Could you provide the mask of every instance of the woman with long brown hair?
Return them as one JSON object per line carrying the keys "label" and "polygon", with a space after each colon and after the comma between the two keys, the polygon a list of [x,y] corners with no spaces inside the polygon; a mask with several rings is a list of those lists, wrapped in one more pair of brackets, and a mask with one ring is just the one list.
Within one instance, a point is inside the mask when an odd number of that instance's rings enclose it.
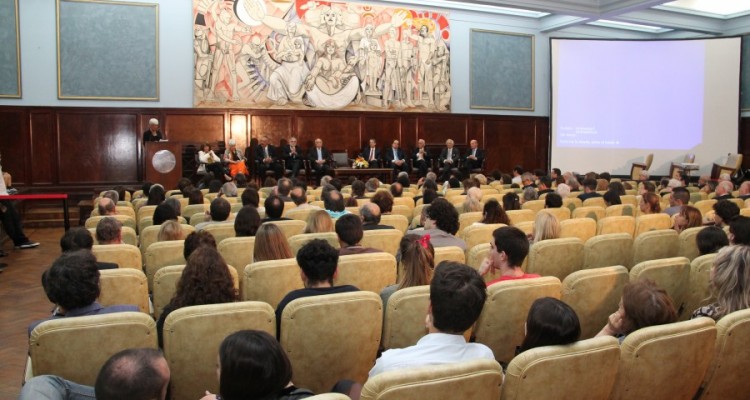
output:
{"label": "woman with long brown hair", "polygon": [[263,223],[255,234],[254,254],[254,262],[291,258],[294,256],[286,238],[280,228],[272,223]]}
{"label": "woman with long brown hair", "polygon": [[384,308],[390,296],[398,290],[405,288],[417,286],[429,285],[431,280],[434,267],[434,249],[430,241],[430,235],[421,236],[413,234],[407,234],[401,240],[399,248],[401,272],[398,283],[384,288],[380,293]]}

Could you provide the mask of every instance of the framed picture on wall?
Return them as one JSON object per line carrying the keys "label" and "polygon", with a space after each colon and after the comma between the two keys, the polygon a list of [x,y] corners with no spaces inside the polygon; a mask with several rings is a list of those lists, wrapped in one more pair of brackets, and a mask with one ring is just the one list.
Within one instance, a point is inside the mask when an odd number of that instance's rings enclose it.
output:
{"label": "framed picture on wall", "polygon": [[18,10],[18,0],[0,0],[0,98],[21,98],[21,79],[20,56],[19,23]]}
{"label": "framed picture on wall", "polygon": [[535,40],[533,35],[472,29],[470,36],[470,109],[496,109],[533,111],[535,83],[534,78],[535,58],[534,60]]}
{"label": "framed picture on wall", "polygon": [[159,67],[158,4],[83,0],[57,0],[57,55],[58,99],[128,100],[159,101]]}

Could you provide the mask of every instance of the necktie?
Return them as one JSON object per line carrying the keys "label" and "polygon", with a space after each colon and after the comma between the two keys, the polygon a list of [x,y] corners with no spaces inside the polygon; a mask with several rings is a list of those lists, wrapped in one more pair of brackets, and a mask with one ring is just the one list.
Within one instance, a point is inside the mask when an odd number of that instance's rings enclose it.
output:
{"label": "necktie", "polygon": [[374,148],[371,148],[369,160],[370,161],[374,160]]}
{"label": "necktie", "polygon": [[451,159],[452,161],[452,149],[448,149],[447,158],[447,159]]}
{"label": "necktie", "polygon": [[268,147],[266,147],[268,146],[264,147],[265,158],[269,158]]}

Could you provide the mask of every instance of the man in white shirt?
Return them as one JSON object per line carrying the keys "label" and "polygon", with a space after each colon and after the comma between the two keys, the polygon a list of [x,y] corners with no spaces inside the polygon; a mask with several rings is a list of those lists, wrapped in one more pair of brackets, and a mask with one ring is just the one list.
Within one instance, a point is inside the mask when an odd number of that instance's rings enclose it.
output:
{"label": "man in white shirt", "polygon": [[369,378],[388,371],[424,366],[446,364],[485,358],[495,359],[491,349],[480,343],[467,343],[463,335],[477,320],[481,312],[487,295],[485,283],[476,270],[463,264],[455,262],[442,262],[435,270],[430,286],[430,303],[425,323],[428,334],[420,339],[416,345],[402,349],[392,349],[384,352],[369,373]]}

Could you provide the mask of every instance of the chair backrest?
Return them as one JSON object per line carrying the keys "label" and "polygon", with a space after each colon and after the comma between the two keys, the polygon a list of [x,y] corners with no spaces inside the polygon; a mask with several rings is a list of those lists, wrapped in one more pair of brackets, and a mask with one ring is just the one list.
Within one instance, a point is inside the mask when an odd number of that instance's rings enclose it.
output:
{"label": "chair backrest", "polygon": [[[176,293],[178,283],[186,266],[184,265],[172,265],[159,269],[154,276],[153,295],[154,318],[158,320],[162,313],[165,307],[169,303]],[[237,271],[233,266],[229,265],[228,266],[235,290],[239,289],[240,283]]]}
{"label": "chair backrest", "polygon": [[[138,236],[134,229],[126,226],[121,226],[121,238],[123,244],[128,244],[136,246],[138,245]],[[88,228],[91,235],[94,240],[94,245],[100,244],[96,238],[96,228]]]}
{"label": "chair backrest", "polygon": [[618,309],[624,286],[629,282],[628,270],[622,266],[612,266],[578,271],[571,274],[562,282],[562,301],[571,306],[578,316],[581,328],[581,339],[592,338],[607,324],[609,316]]}
{"label": "chair backrest", "polygon": [[[467,251],[467,257],[466,264],[477,270],[479,269],[483,260],[488,256],[490,249],[490,243],[485,243],[476,245]],[[489,282],[500,277],[500,271],[493,272],[489,272],[482,277],[485,282]],[[526,262],[527,258],[523,261]]]}
{"label": "chair backrest", "polygon": [[303,234],[304,230],[306,226],[306,222],[301,220],[291,219],[293,220],[271,221],[265,223],[271,223],[277,226],[288,240],[291,237],[296,235]]}
{"label": "chair backrest", "polygon": [[575,209],[572,214],[572,218],[589,218],[593,219],[597,221],[605,217],[606,213],[605,208],[600,206],[582,206]]}
{"label": "chair backrest", "polygon": [[240,274],[243,271],[246,265],[251,264],[253,260],[255,237],[233,237],[222,240],[218,245],[217,248],[227,264],[235,267]]}
{"label": "chair backrest", "polygon": [[710,273],[716,257],[716,253],[700,256],[691,261],[690,270],[689,287],[685,303],[684,310],[680,317],[684,320],[690,318],[693,311],[712,302],[711,296],[710,279]]}
{"label": "chair backrest", "polygon": [[164,352],[169,364],[171,374],[170,385],[172,399],[188,399],[207,390],[218,394],[219,383],[216,377],[216,369],[215,364],[219,348],[224,338],[235,332],[248,329],[264,331],[272,335],[275,335],[275,312],[268,304],[260,302],[241,302],[235,303],[203,305],[180,308],[169,314],[164,324],[163,332]]}
{"label": "chair backrest", "polygon": [[541,399],[607,399],[613,387],[617,373],[617,364],[620,353],[619,341],[612,337],[597,337],[592,339],[582,340],[569,345],[546,346],[528,350],[515,357],[507,367],[502,393],[502,400]]}
{"label": "chair backrest", "polygon": [[129,348],[157,348],[156,324],[151,316],[140,312],[122,312],[116,313],[56,319],[43,322],[32,330],[29,340],[29,349],[33,376],[44,375],[55,375],[74,382],[86,385],[93,385],[102,366],[112,355]]}
{"label": "chair backrest", "polygon": [[692,261],[699,256],[700,256],[700,252],[697,245],[696,240],[697,235],[704,227],[695,227],[686,229],[679,233],[679,240],[678,255],[685,257]]}
{"label": "chair backrest", "polygon": [[555,277],[541,277],[528,279],[502,281],[489,286],[487,300],[474,329],[476,341],[484,344],[491,348],[496,359],[500,362],[509,362],[514,356],[516,346],[521,344],[525,335],[525,325],[529,309],[534,301],[539,298],[546,297],[561,298],[561,281]]}
{"label": "chair backrest", "polygon": [[644,163],[646,165],[645,170],[649,170],[651,165],[652,165],[653,157],[654,156],[653,153],[649,153],[646,157]]}
{"label": "chair backrest", "polygon": [[130,216],[126,215],[118,214],[119,215],[101,216],[93,216],[88,218],[85,223],[85,227],[88,229],[95,228],[100,220],[107,217],[112,217],[116,219],[121,222],[123,226],[131,228],[135,230],[136,228],[136,223],[135,219]]}
{"label": "chair backrest", "polygon": [[635,209],[633,205],[629,204],[616,204],[618,205],[613,205],[606,207],[605,212],[605,217],[618,216],[635,216]]}
{"label": "chair backrest", "polygon": [[401,230],[393,229],[377,229],[371,230],[364,231],[363,237],[360,244],[365,247],[369,247],[381,250],[394,256],[398,253],[400,243],[403,233]]}
{"label": "chair backrest", "polygon": [[392,214],[388,215],[382,215],[380,224],[394,227],[394,229],[400,230],[403,234],[407,231],[409,224],[410,220],[411,219],[403,215],[397,214]]}
{"label": "chair backrest", "polygon": [[223,222],[225,223],[209,224],[202,229],[209,233],[210,233],[214,236],[216,243],[220,243],[223,240],[227,238],[236,237],[236,233],[234,227],[234,223],[230,222]]}
{"label": "chair backrest", "polygon": [[636,238],[643,233],[649,231],[665,229],[670,229],[672,225],[670,216],[664,213],[659,213],[655,214],[651,214],[641,215],[635,219],[636,221],[634,237]]}
{"label": "chair backrest", "polygon": [[684,305],[689,290],[690,276],[690,261],[683,257],[673,257],[664,259],[645,261],[635,265],[630,272],[630,281],[633,282],[644,278],[653,280],[659,287],[664,289],[672,299],[679,316],[684,309]]}
{"label": "chair backrest", "polygon": [[396,259],[394,255],[385,252],[381,253],[371,253],[340,256],[337,268],[337,275],[334,281],[334,286],[347,285],[352,285],[364,291],[370,291],[379,294],[385,287],[396,283]]}
{"label": "chair backrest", "polygon": [[674,229],[662,229],[660,230],[648,231],[643,233],[636,237],[633,243],[633,265],[637,264],[644,261],[668,258],[678,256],[679,246],[679,235]]}
{"label": "chair backrest", "polygon": [[157,206],[153,205],[144,205],[137,210],[137,216],[136,220],[139,221],[143,218],[147,216],[153,216],[155,210]]}
{"label": "chair backrest", "polygon": [[92,252],[100,262],[109,262],[118,264],[119,268],[131,268],[141,270],[143,265],[140,250],[135,246],[128,244],[113,244],[109,245],[94,245],[92,248]]}
{"label": "chair backrest", "polygon": [[194,227],[198,225],[199,223],[206,222],[210,220],[210,216],[208,214],[202,213],[197,213],[190,217],[190,225],[194,226]]}
{"label": "chair backrest", "polygon": [[560,221],[560,238],[570,238],[572,237],[577,238],[584,242],[596,235],[597,227],[597,222],[590,218],[574,218]]}
{"label": "chair backrest", "polygon": [[412,209],[415,207],[415,203],[413,199],[413,197],[394,197],[393,202],[393,206],[400,205],[406,206]]}
{"label": "chair backrest", "polygon": [[379,374],[367,381],[362,389],[360,400],[432,399],[437,400],[468,399],[477,400],[499,400],[503,376],[502,368],[495,360],[478,359],[470,361],[440,365],[412,368],[401,371],[392,371]]}
{"label": "chair backrest", "polygon": [[713,211],[713,207],[717,202],[718,201],[713,199],[710,199],[706,200],[701,200],[694,203],[693,206],[701,211],[702,216],[705,217],[706,215],[709,211]]}
{"label": "chair backrest", "polygon": [[556,208],[544,208],[538,212],[545,212],[549,213],[553,215],[561,222],[571,218],[572,213],[570,209],[566,207],[560,207]]}
{"label": "chair backrest", "polygon": [[185,265],[186,261],[183,255],[184,245],[184,240],[176,241],[157,242],[152,244],[147,248],[144,268],[149,282],[149,288],[153,288],[153,282],[154,276],[157,270],[166,266],[175,265]]}
{"label": "chair backrest", "polygon": [[[149,226],[142,229],[139,238],[140,243],[139,248],[141,252],[142,258],[145,259],[145,255],[146,251],[150,245],[158,241],[158,234],[162,226]],[[184,237],[195,231],[195,228],[191,225],[185,224],[181,224],[182,229]]]}
{"label": "chair backrest", "polygon": [[630,268],[632,265],[633,242],[632,235],[625,233],[612,233],[595,236],[588,240],[584,245],[584,269],[588,269],[619,265]]}
{"label": "chair backrest", "polygon": [[[401,215],[407,218],[411,218],[412,214],[412,208],[406,207],[408,206],[398,205],[394,205],[391,214],[394,215]],[[357,211],[359,210],[357,207]],[[381,219],[382,221],[382,216]]]}
{"label": "chair backrest", "polygon": [[189,220],[196,214],[206,213],[204,212],[208,210],[207,204],[195,204],[191,205],[188,205],[182,208],[182,216]]}
{"label": "chair backrest", "polygon": [[301,234],[295,235],[289,238],[289,244],[293,254],[296,255],[299,250],[306,244],[310,241],[316,239],[320,239],[325,240],[335,248],[339,250],[340,246],[336,232],[323,232],[321,233],[317,233]]}
{"label": "chair backrest", "polygon": [[545,205],[545,201],[543,200],[531,200],[523,203],[521,207],[524,210],[530,210],[536,214],[538,212],[543,209]]}
{"label": "chair backrest", "polygon": [[469,226],[463,231],[463,238],[466,244],[467,252],[467,260],[468,258],[468,251],[475,246],[481,244],[488,243],[493,240],[493,232],[497,229],[507,225],[498,223],[499,224],[477,224]]}
{"label": "chair backrest", "polygon": [[629,334],[622,343],[617,378],[610,398],[614,400],[625,399],[692,399],[700,385],[714,353],[716,334],[716,328],[713,320],[705,317],[687,321],[643,328]]}
{"label": "chair backrest", "polygon": [[577,238],[562,238],[560,239],[550,239],[535,243],[531,246],[529,251],[527,272],[544,276],[554,276],[561,280],[565,279],[568,275],[583,268],[584,258],[584,242]]}
{"label": "chair backrest", "polygon": [[604,197],[593,197],[585,200],[582,202],[583,207],[596,206],[601,207],[606,209],[607,205],[603,198]]}
{"label": "chair backrest", "polygon": [[293,290],[304,288],[300,275],[300,269],[294,257],[287,259],[256,262],[246,266],[242,278],[242,299],[246,301],[262,301],[268,303],[275,309],[286,294]]}
{"label": "chair backrest", "polygon": [[[294,373],[294,382],[297,386],[307,388],[315,392],[323,392],[331,389],[336,382],[345,378],[360,382],[364,382],[376,358],[382,330],[382,303],[379,295],[371,292],[361,291],[301,298],[290,302],[282,312],[280,327],[280,344],[290,358]],[[352,317],[356,315],[356,323],[352,323]]]}
{"label": "chair backrest", "polygon": [[635,218],[631,216],[610,216],[599,220],[597,224],[597,235],[603,235],[615,233],[626,233],[633,237],[635,230]]}
{"label": "chair backrest", "polygon": [[750,334],[750,309],[745,309],[726,315],[716,323],[717,334],[715,353],[704,379],[703,390],[700,400],[728,399],[733,398],[741,394],[750,394],[750,382],[743,373],[731,373],[742,371],[747,367],[747,361],[750,357],[749,348],[746,341]]}
{"label": "chair backrest", "polygon": [[148,287],[146,276],[141,270],[129,268],[119,268],[119,269],[100,270],[100,295],[97,302],[106,307],[117,305],[136,305],[142,313],[150,314]]}
{"label": "chair backrest", "polygon": [[435,248],[434,261],[436,267],[440,262],[445,261],[454,261],[462,263],[466,263],[465,255],[464,251],[460,247],[454,246],[448,246],[442,247]]}
{"label": "chair backrest", "polygon": [[478,211],[476,212],[469,212],[463,213],[459,215],[459,229],[456,236],[462,237],[464,230],[476,222],[480,222],[483,218],[483,212]]}
{"label": "chair backrest", "polygon": [[338,167],[345,167],[350,166],[348,156],[346,152],[333,152],[332,154],[331,152],[331,157],[337,168]]}
{"label": "chair backrest", "polygon": [[533,222],[535,218],[535,212],[531,210],[525,209],[527,210],[521,209],[523,210],[510,210],[506,211],[506,213],[510,219],[511,225],[515,225],[522,222]]}
{"label": "chair backrest", "polygon": [[386,305],[384,319],[381,347],[385,349],[410,347],[427,333],[424,327],[424,321],[430,301],[430,285],[405,288],[398,290],[390,296]]}
{"label": "chair backrest", "polygon": [[576,208],[581,207],[582,207],[582,202],[579,198],[575,197],[565,197],[567,198],[563,198],[563,207],[568,208],[571,212],[571,216],[572,218],[572,213]]}
{"label": "chair backrest", "polygon": [[305,208],[303,209],[292,209],[285,212],[284,216],[288,218],[306,223],[307,219],[312,212],[319,211],[319,209],[313,208]]}

